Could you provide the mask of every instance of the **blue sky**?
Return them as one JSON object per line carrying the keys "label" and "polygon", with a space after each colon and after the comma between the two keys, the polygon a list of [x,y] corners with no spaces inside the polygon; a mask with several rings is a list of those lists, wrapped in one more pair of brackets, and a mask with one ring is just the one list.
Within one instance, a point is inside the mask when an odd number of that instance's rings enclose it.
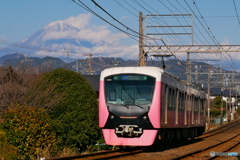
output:
{"label": "blue sky", "polygon": [[[4,36],[13,41],[17,41],[22,39],[30,35],[37,30],[50,23],[54,21],[67,19],[72,16],[76,17],[80,14],[88,12],[78,6],[70,0],[43,0],[39,1],[23,0],[25,1],[14,0],[8,1],[4,0],[0,0],[0,21],[1,27],[0,32],[0,36]],[[229,37],[232,44],[237,44],[239,40],[235,37],[240,27],[238,23],[236,15],[232,1],[226,0],[197,0],[196,3],[202,14],[205,18],[208,24],[219,41],[223,41],[224,37]],[[101,6],[114,16],[120,20],[122,17],[127,16],[125,19],[124,24],[128,25],[138,31],[138,25],[137,18],[117,4],[114,0],[96,0]],[[169,11],[156,0],[145,1],[151,6],[163,14],[171,14],[171,12]],[[85,3],[98,13],[102,13],[99,8],[95,7],[90,0],[83,0],[84,4]],[[91,23],[98,25],[106,25],[106,23],[94,16]],[[179,13],[165,0],[161,0],[163,3],[176,13]],[[168,0],[174,4],[184,13],[186,12],[178,5],[175,0]],[[136,9],[141,10],[145,13],[144,9],[140,9],[140,7],[131,1],[128,2],[131,4],[133,4]],[[130,8],[124,0],[116,0],[120,3],[126,7]],[[177,0],[190,12],[191,12],[187,7],[184,0]],[[187,0],[188,4],[193,8],[192,0]],[[236,1],[237,9],[239,6],[239,13],[240,11],[240,2]],[[210,16],[235,16],[233,17],[208,17]],[[133,9],[131,11],[137,15],[139,14]],[[116,31],[111,26],[111,30]],[[103,16],[108,20],[107,16]],[[138,1],[144,4],[139,0]]]}
{"label": "blue sky", "polygon": [[[72,16],[76,17],[82,14],[88,14],[88,12],[77,5],[70,0],[43,0],[39,1],[25,0],[24,1],[14,0],[9,1],[5,0],[0,0],[0,37],[12,42],[17,42],[29,36],[39,29],[53,22],[61,20],[65,20]],[[184,0],[136,0],[139,4],[145,7],[145,10],[141,7],[133,0],[94,0],[99,4],[107,11],[117,19],[129,27],[137,31],[138,31],[138,18],[134,15],[138,15],[138,11],[142,11],[144,15],[149,14],[147,10],[151,11],[152,14],[156,14],[156,10],[161,14],[171,14],[172,12],[178,14],[180,10],[182,14],[186,13],[186,9],[190,14],[191,12]],[[240,26],[237,19],[233,1],[225,0],[195,0],[197,6],[201,13],[214,36],[220,44],[239,44],[240,31],[239,33]],[[104,13],[89,0],[82,0],[87,6],[110,22],[122,29],[127,30],[111,18]],[[114,34],[121,32],[94,16],[92,14],[89,24],[95,26],[101,27],[102,26],[107,26],[107,29]],[[210,38],[196,18],[193,19],[200,31],[199,33],[195,26],[194,30],[197,36],[206,44],[208,44],[200,33],[201,32],[210,43],[213,44]],[[125,47],[129,47],[134,45],[138,45],[138,42],[128,38],[120,39],[119,43]],[[192,0],[185,0],[192,9],[205,27],[206,27],[200,16],[197,9]],[[178,24],[175,18],[164,19],[169,23]],[[238,13],[240,13],[240,1],[235,0]],[[239,61],[237,54],[233,54],[234,59]],[[117,3],[121,4],[132,12],[131,13]],[[201,44],[201,42],[195,37],[196,43]],[[165,38],[167,39],[173,44],[172,38]],[[191,42],[187,40],[188,45]],[[117,54],[116,55],[121,56],[121,54]],[[134,7],[133,9],[130,5]]]}

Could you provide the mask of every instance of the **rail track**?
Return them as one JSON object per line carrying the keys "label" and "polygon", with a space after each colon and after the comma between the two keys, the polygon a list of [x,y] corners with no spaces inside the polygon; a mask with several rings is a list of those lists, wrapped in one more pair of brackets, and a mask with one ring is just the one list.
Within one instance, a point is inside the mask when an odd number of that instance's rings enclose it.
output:
{"label": "rail track", "polygon": [[88,159],[92,159],[97,160],[106,159],[118,158],[122,157],[136,154],[141,153],[144,151],[143,147],[131,147],[133,148],[124,149],[120,149],[105,151],[99,152],[88,154],[84,154],[73,156],[64,157],[48,159],[49,160],[67,160]]}
{"label": "rail track", "polygon": [[[214,150],[218,152],[225,152],[230,150],[239,145],[240,141],[240,133],[237,134],[228,139],[213,145],[209,146],[205,148],[188,153],[180,156],[169,159],[170,160],[174,160],[196,158],[203,158],[210,159],[219,158],[216,156],[211,157],[209,154]],[[206,156],[207,155],[209,156]]]}
{"label": "rail track", "polygon": [[219,127],[213,130],[206,132],[201,136],[198,138],[205,138],[210,137],[217,134],[221,133],[229,129],[230,128],[231,128],[239,124],[240,122],[239,120],[237,120],[235,121],[230,124],[226,124]]}
{"label": "rail track", "polygon": [[[240,132],[238,132],[238,133],[230,137],[229,138],[219,142],[219,143],[214,144],[207,147],[204,147],[200,149],[198,149],[194,151],[171,158],[169,160],[195,159],[218,159],[222,158],[222,156],[214,155],[214,153],[211,157],[210,154],[212,152],[218,153],[225,152],[235,152],[240,150]],[[230,125],[220,131],[216,133],[214,133],[202,138],[204,138],[209,137],[223,132],[230,128],[235,127],[233,126],[239,125],[239,121],[235,123]]]}
{"label": "rail track", "polygon": [[[104,159],[111,159],[126,158],[129,156],[135,155],[146,152],[150,151],[153,152],[157,152],[160,150],[156,149],[152,149],[155,147],[131,147],[133,148],[123,149],[119,149],[107,151],[98,152],[89,154],[84,154],[73,156],[56,158],[48,159],[51,160],[66,160],[75,159],[73,160],[82,159],[99,159],[97,160]],[[226,147],[222,150],[219,150],[219,152],[225,152],[234,150],[236,147],[240,147],[240,137],[239,133],[235,135],[226,140],[220,142],[211,146],[201,149],[182,155],[172,158],[170,159],[180,159],[199,158],[200,155],[205,154],[207,154],[203,157],[206,159],[211,159],[216,158],[218,157],[211,157],[209,156],[211,151],[215,149],[222,144],[229,144],[227,148]],[[186,141],[174,147],[175,146],[171,144],[169,148],[169,144],[162,144],[160,151],[161,150],[165,150],[181,146],[181,144],[186,145],[190,145],[202,139],[203,139],[220,134],[235,126],[240,124],[240,121],[236,121],[229,124],[227,124],[205,133],[201,136],[193,140]],[[236,138],[239,138],[238,143]]]}

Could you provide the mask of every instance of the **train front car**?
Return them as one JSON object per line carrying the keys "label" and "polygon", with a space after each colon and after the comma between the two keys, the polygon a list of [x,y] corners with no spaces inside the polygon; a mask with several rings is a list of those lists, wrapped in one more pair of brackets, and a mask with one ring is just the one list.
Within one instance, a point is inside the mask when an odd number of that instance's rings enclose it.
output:
{"label": "train front car", "polygon": [[158,130],[160,127],[160,93],[161,82],[160,82],[162,71],[160,68],[150,67],[120,67],[118,68],[113,68],[104,70],[101,74],[100,82],[99,99],[99,126],[102,130],[103,134],[106,144],[110,145],[129,146],[148,146],[152,145],[156,137]]}

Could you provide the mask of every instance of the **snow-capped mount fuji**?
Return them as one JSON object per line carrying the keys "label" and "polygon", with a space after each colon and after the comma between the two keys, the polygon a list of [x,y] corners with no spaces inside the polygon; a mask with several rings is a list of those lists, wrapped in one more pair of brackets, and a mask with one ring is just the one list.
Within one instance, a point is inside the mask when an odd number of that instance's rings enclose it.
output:
{"label": "snow-capped mount fuji", "polygon": [[76,34],[81,31],[80,30],[80,29],[75,27],[71,24],[60,21],[55,21],[57,22],[53,22],[38,30],[30,36],[26,38],[19,42],[22,45],[38,47],[44,49],[42,48],[51,49],[55,49],[59,50],[62,49],[67,48],[71,50],[76,50],[80,47],[92,48],[95,45],[88,42],[90,41],[82,40],[81,37],[73,38],[72,39],[71,35]]}

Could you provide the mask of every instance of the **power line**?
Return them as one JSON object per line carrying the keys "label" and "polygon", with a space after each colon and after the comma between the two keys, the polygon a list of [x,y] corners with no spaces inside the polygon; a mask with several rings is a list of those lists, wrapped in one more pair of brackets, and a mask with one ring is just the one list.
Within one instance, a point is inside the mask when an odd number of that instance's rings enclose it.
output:
{"label": "power line", "polygon": [[237,17],[239,23],[240,25],[240,21],[238,16],[237,9],[235,4],[235,0],[233,0],[234,5]]}
{"label": "power line", "polygon": [[114,0],[114,1],[124,8],[126,10],[138,18],[138,16],[129,10],[118,2],[116,1],[118,0]]}
{"label": "power line", "polygon": [[[186,1],[187,0],[184,0],[187,5],[192,12],[195,16],[200,24],[201,24],[203,28],[212,40],[214,43],[215,44],[217,45],[213,38],[211,37],[209,33],[204,26],[200,21],[193,10],[191,8]],[[203,18],[202,15],[201,18],[205,21]],[[223,57],[227,60],[225,56]],[[194,3],[195,5],[196,7],[196,3]],[[232,66],[230,63],[228,64]],[[199,9],[197,10],[200,12]],[[218,41],[217,43],[219,44]],[[209,27],[208,29],[210,29]],[[194,1],[193,0],[193,2],[194,2]],[[207,22],[205,22],[205,23],[206,23]],[[215,39],[215,36],[214,37]],[[233,69],[234,71],[234,68]],[[200,14],[200,15],[201,15],[201,14]]]}
{"label": "power line", "polygon": [[[215,40],[216,40],[218,44],[219,44],[219,43],[216,38],[213,34],[211,30],[208,26],[201,13],[196,4],[194,0],[193,1],[193,2],[197,9],[202,19],[210,32]],[[229,54],[228,55],[231,59],[233,63],[234,66],[236,67],[234,62]],[[232,67],[234,71],[236,70]],[[187,2],[185,0],[183,1]],[[230,65],[232,66],[231,63]]]}

